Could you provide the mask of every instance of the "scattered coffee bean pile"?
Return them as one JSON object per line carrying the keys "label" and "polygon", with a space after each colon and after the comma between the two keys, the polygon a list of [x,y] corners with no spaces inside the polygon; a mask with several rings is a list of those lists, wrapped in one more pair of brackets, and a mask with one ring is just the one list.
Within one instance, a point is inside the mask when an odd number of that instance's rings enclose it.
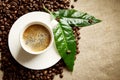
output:
{"label": "scattered coffee bean pile", "polygon": [[78,27],[73,27],[72,30],[73,28],[73,32],[76,38],[76,42],[77,48],[76,46],[77,51],[76,49],[76,54],[79,54],[80,53],[79,46],[80,35],[80,31],[79,33],[80,28]]}
{"label": "scattered coffee bean pile", "polygon": [[[58,63],[51,67],[47,69],[43,70],[34,70],[28,69],[22,66],[15,61],[11,55],[8,46],[8,34],[10,29],[12,25],[18,18],[26,13],[33,11],[44,11],[43,6],[43,5],[47,8],[52,11],[57,11],[59,9],[67,9],[70,5],[70,0],[0,0],[0,48],[1,58],[0,62],[1,66],[0,67],[3,72],[3,80],[53,80],[55,75],[59,75],[61,79],[63,77],[62,72],[63,74],[63,68],[65,68],[65,65],[62,59]],[[80,39],[79,34],[80,36],[79,29],[79,28],[74,27],[73,30],[76,37],[76,42],[78,46],[78,41]],[[77,53],[79,53],[78,47],[77,45]]]}

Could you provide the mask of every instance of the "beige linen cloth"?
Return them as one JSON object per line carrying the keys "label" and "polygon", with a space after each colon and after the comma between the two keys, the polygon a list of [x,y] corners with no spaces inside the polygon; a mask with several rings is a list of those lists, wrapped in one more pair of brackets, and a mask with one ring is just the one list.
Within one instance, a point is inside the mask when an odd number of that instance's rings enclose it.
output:
{"label": "beige linen cloth", "polygon": [[[73,0],[71,0],[72,4],[73,4],[75,5],[75,9],[83,11],[95,16],[96,17],[102,20],[102,22],[98,24],[93,25],[88,27],[83,28],[80,30],[81,36],[80,34],[81,38],[79,42],[80,49],[81,53],[77,55],[77,58],[75,62],[74,70],[72,73],[66,70],[65,69],[63,73],[64,77],[61,79],[57,76],[53,79],[55,80],[120,80],[120,0],[79,0],[75,3],[73,3]],[[2,80],[2,72],[0,72],[0,80]]]}

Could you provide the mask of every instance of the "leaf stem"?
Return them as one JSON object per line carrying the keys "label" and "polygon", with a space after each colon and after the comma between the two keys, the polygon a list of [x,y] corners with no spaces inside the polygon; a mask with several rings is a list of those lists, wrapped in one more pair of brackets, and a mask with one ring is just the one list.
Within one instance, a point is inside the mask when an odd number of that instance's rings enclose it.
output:
{"label": "leaf stem", "polygon": [[55,19],[56,18],[51,11],[46,8],[44,4],[43,6],[43,8],[46,12],[50,13],[51,16]]}

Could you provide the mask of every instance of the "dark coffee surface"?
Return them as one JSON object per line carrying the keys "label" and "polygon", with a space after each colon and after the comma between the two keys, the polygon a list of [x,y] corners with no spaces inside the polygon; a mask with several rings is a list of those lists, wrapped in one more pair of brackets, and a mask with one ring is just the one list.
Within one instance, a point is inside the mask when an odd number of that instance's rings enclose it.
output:
{"label": "dark coffee surface", "polygon": [[[12,25],[18,18],[26,13],[34,11],[44,11],[44,10],[42,6],[43,5],[47,6],[45,7],[52,11],[55,11],[59,9],[67,9],[70,5],[70,0],[38,0],[1,0],[0,3],[0,45],[1,59],[0,61],[1,65],[1,69],[3,72],[3,80],[53,80],[54,78],[54,76],[59,74],[61,79],[63,77],[62,72],[63,74],[63,68],[65,68],[65,65],[62,59],[58,63],[51,67],[47,69],[43,70],[34,70],[28,69],[22,66],[13,59],[13,57],[12,57],[8,47],[8,34],[10,29]],[[74,33],[76,36],[76,42],[78,45],[78,39],[80,39],[78,30],[80,30],[77,28],[73,28],[74,32]],[[79,53],[79,49],[78,51],[77,49],[77,53]],[[76,48],[78,49],[78,47]]]}

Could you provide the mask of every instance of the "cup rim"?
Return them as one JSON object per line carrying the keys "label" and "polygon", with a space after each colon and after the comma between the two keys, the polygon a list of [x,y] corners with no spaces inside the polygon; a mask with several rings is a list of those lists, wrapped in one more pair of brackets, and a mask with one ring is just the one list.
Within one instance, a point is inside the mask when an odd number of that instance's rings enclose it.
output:
{"label": "cup rim", "polygon": [[[54,38],[51,26],[49,26],[49,25],[39,21],[33,21],[35,22],[31,22],[25,25],[25,27],[21,30],[20,35],[20,42],[21,46],[24,50],[25,51],[28,53],[37,55],[38,54],[44,53],[45,52],[50,48],[53,43],[53,38]],[[22,38],[24,32],[30,25],[34,25],[32,24],[38,24],[42,25],[46,28],[47,28],[50,34],[51,38],[49,45],[48,44],[47,48],[44,49],[40,51],[35,52],[25,47],[24,42]]]}

